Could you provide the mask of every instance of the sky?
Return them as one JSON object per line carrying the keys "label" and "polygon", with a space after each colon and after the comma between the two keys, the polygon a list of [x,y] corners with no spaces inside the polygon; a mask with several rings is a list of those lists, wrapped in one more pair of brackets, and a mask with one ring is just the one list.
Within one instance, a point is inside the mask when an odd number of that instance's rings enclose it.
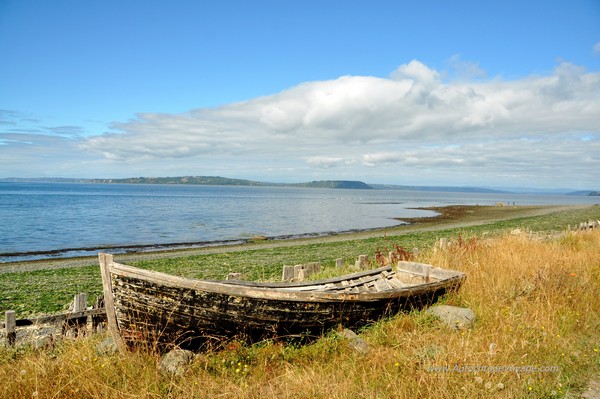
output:
{"label": "sky", "polygon": [[369,183],[413,185],[600,189],[600,0],[407,1],[403,0],[203,1],[162,1],[0,0],[0,177],[42,177],[111,178],[142,176],[210,175],[273,182],[302,182],[316,180],[360,180]]}

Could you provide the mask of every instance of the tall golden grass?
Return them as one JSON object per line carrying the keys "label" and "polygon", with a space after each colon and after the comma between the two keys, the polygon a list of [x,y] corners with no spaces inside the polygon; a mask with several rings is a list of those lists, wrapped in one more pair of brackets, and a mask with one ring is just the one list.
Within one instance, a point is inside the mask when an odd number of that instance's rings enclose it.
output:
{"label": "tall golden grass", "polygon": [[390,398],[430,397],[435,398],[478,397],[523,398],[560,397],[582,391],[590,379],[600,373],[600,230],[567,235],[549,240],[534,239],[521,235],[508,235],[488,240],[455,240],[449,249],[422,252],[416,260],[466,272],[468,277],[460,292],[443,299],[448,304],[473,308],[477,316],[474,327],[464,330],[449,330],[422,310],[399,315],[364,329],[359,333],[371,346],[368,354],[359,354],[333,332],[307,346],[266,342],[250,346],[233,342],[224,350],[198,354],[182,376],[163,375],[158,370],[159,355],[149,352],[103,355],[96,353],[96,345],[103,337],[91,337],[58,343],[52,350],[0,349],[0,397],[7,398]]}

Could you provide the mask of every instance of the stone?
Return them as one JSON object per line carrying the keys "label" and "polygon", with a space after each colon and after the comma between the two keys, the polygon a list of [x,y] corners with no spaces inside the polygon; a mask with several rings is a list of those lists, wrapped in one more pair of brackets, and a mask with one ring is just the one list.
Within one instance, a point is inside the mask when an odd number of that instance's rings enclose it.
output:
{"label": "stone", "polygon": [[471,308],[463,308],[446,305],[437,305],[429,308],[426,312],[435,316],[451,329],[465,329],[471,327],[476,318],[475,314]]}
{"label": "stone", "polygon": [[188,366],[192,361],[194,357],[194,353],[188,350],[178,349],[174,349],[165,354],[160,361],[158,368],[161,372],[165,374],[169,374],[177,376],[183,374]]}
{"label": "stone", "polygon": [[344,329],[340,334],[342,337],[346,338],[349,342],[349,346],[353,349],[362,354],[365,354],[369,352],[370,348],[368,344],[365,340],[361,338],[353,331],[348,329]]}
{"label": "stone", "polygon": [[53,336],[51,335],[48,335],[44,336],[36,337],[31,343],[31,348],[35,350],[39,350],[50,349],[53,347]]}
{"label": "stone", "polygon": [[108,355],[116,353],[119,351],[117,346],[112,337],[108,337],[101,342],[96,346],[96,353],[100,355]]}
{"label": "stone", "polygon": [[591,380],[588,385],[584,392],[582,393],[581,398],[588,399],[600,399],[600,376],[596,376],[596,379]]}

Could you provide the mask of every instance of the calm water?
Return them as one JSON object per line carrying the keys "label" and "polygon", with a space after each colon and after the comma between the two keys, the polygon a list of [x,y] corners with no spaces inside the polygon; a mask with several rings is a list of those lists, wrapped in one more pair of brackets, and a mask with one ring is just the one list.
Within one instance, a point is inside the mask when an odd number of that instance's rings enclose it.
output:
{"label": "calm water", "polygon": [[0,262],[21,260],[94,254],[98,248],[114,247],[113,252],[123,251],[125,246],[145,246],[180,243],[205,243],[241,240],[257,235],[272,237],[318,233],[323,234],[396,225],[401,223],[393,218],[435,215],[431,212],[406,208],[458,204],[493,204],[499,201],[508,201],[520,204],[561,204],[594,203],[600,201],[597,197],[541,196],[506,194],[439,193],[431,192],[371,190],[344,190],[274,187],[257,187],[88,184],[66,183],[0,183]]}

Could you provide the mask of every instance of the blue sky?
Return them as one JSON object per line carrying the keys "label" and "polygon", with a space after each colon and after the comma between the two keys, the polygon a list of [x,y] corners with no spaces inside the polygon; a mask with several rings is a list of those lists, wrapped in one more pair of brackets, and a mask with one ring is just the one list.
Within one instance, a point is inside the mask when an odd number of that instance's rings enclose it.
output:
{"label": "blue sky", "polygon": [[46,1],[0,0],[0,177],[100,177],[214,175],[280,182],[339,179],[396,184],[600,188],[600,5],[597,0],[553,1],[214,1]]}

